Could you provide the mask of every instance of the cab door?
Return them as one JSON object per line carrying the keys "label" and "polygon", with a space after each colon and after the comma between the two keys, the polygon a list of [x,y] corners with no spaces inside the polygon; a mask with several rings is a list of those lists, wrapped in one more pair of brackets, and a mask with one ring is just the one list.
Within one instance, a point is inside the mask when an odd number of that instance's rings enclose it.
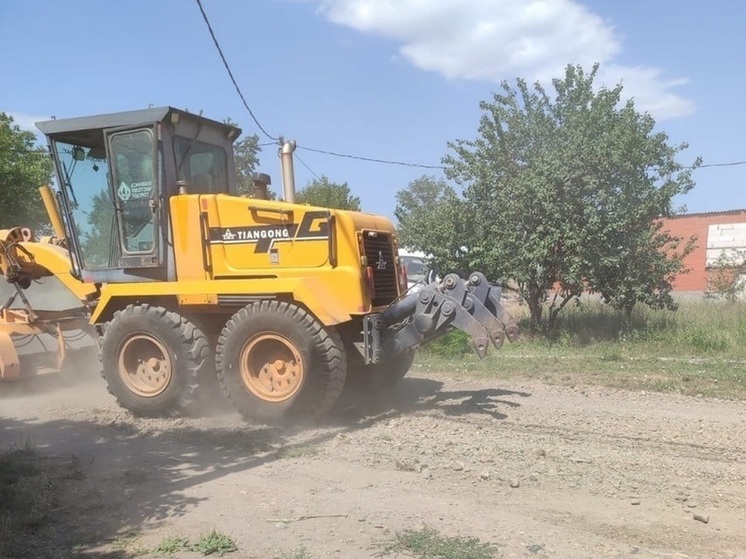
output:
{"label": "cab door", "polygon": [[161,176],[158,148],[157,126],[151,125],[134,128],[117,128],[104,131],[111,176],[110,181],[117,225],[120,248],[120,256],[119,267],[124,268],[150,268],[162,266],[164,261],[160,240],[160,211],[159,204],[161,188],[159,177]]}

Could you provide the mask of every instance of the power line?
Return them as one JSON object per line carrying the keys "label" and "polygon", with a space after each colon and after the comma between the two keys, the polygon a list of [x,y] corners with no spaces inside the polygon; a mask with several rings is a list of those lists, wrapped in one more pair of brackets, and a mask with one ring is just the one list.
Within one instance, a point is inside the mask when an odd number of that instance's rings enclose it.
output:
{"label": "power line", "polygon": [[[260,131],[271,140],[279,142],[279,138],[271,135],[264,129],[254,114],[240,88],[236,80],[219,43],[203,6],[201,0],[196,0],[198,7],[225,68],[244,106]],[[301,146],[297,146],[301,149],[331,156],[375,163],[393,165],[416,168],[445,170],[447,167],[440,165],[431,165],[374,158],[361,156]],[[701,165],[697,168],[718,167],[745,165],[746,161],[736,161],[738,162],[718,163]],[[301,160],[301,162],[313,175],[319,178],[313,170]],[[258,146],[271,145],[267,143]]]}
{"label": "power line", "polygon": [[697,168],[716,167],[721,167],[734,166],[745,165],[746,161],[737,161],[733,162],[721,163],[703,164],[698,166]]}
{"label": "power line", "polygon": [[232,82],[245,107],[256,125],[269,139],[274,140],[279,140],[267,132],[259,122],[248,104],[235,78],[222,50],[213,30],[209,20],[200,0],[196,0],[198,6],[217,50]]}
{"label": "power line", "polygon": [[[201,0],[195,0],[198,6],[204,21],[225,68],[244,106],[257,126],[269,139],[277,141],[280,139],[273,136],[266,131],[259,122],[247,102],[234,76],[215,34],[208,17],[203,7]],[[372,162],[424,168],[444,168],[436,166],[427,166],[419,164],[414,164],[376,159],[322,150],[311,148],[302,148],[310,151],[335,156]],[[301,160],[301,163],[318,178],[318,175],[314,172]],[[259,144],[261,146],[267,144]]]}
{"label": "power line", "polygon": [[[307,151],[339,157],[376,163],[395,165],[419,168],[444,170],[448,167],[379,159],[346,154],[302,146],[298,146],[298,149],[304,149]],[[50,153],[44,149],[31,149],[12,147],[1,149],[0,151],[12,152],[21,155],[37,155],[49,157]],[[705,168],[724,167],[739,166],[746,165],[746,160],[738,161],[704,164],[695,167],[691,165],[684,168],[694,170]],[[320,176],[307,165],[296,152],[295,156],[308,171],[320,180]],[[260,147],[264,147],[278,144],[275,141],[256,144]]]}
{"label": "power line", "polygon": [[320,181],[321,177],[313,171],[297,153],[296,152],[295,157],[310,173]]}
{"label": "power line", "polygon": [[346,158],[384,164],[430,169],[446,169],[445,166],[423,164],[390,160],[379,159],[353,155],[301,146],[299,144],[298,149],[302,149],[313,152],[337,157]]}
{"label": "power line", "polygon": [[[278,139],[267,132],[261,125],[248,104],[233,74],[215,34],[208,17],[203,7],[201,0],[196,1],[214,44],[220,56],[224,66],[239,96],[254,122],[257,126],[269,139],[277,141]],[[340,153],[331,151],[299,146],[303,149],[314,152],[333,156],[384,164],[431,169],[444,169],[446,167],[379,159]],[[301,161],[317,178],[319,177],[306,164]]]}

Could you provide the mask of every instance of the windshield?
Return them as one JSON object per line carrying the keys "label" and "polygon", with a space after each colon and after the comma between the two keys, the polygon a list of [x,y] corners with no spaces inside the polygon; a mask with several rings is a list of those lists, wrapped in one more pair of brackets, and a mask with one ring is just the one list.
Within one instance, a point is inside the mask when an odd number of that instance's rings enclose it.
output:
{"label": "windshield", "polygon": [[59,141],[53,143],[59,162],[61,176],[59,188],[65,190],[71,206],[72,214],[68,227],[76,232],[81,245],[84,268],[102,268],[116,265],[117,255],[117,244],[114,215],[114,209],[109,192],[108,179],[109,172],[102,135],[99,143],[79,144],[71,144]]}

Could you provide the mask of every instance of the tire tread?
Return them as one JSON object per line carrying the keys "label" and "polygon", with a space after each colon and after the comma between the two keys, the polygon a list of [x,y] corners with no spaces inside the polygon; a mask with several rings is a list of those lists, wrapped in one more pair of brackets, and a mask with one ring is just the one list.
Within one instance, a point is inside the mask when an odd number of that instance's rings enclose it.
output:
{"label": "tire tread", "polygon": [[[120,406],[141,417],[172,417],[182,415],[195,403],[201,380],[208,372],[212,357],[212,351],[206,336],[198,327],[179,314],[162,307],[144,303],[140,304],[130,304],[114,313],[112,320],[105,323],[102,328],[103,333],[99,338],[99,358],[101,366],[101,375],[107,382],[107,389]],[[111,326],[129,315],[139,316],[145,319],[151,318],[161,323],[179,339],[179,347],[188,356],[187,360],[174,363],[172,374],[183,375],[184,385],[176,398],[163,408],[155,409],[133,405],[127,402],[124,396],[113,389],[108,374],[118,374],[113,371],[107,372],[104,362],[104,354],[103,349],[107,334]],[[172,352],[177,353],[178,349],[173,347]]]}

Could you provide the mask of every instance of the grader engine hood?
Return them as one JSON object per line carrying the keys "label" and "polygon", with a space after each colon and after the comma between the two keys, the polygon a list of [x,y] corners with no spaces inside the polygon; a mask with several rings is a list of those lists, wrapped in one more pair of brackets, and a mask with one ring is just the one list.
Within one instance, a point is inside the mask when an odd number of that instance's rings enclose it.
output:
{"label": "grader engine hood", "polygon": [[[170,211],[174,233],[174,251],[178,277],[182,280],[220,280],[224,283],[232,279],[263,280],[274,278],[322,281],[330,293],[316,301],[304,301],[305,306],[332,306],[341,310],[340,321],[384,307],[394,302],[403,291],[396,254],[396,239],[393,226],[388,219],[360,213],[266,200],[220,195],[177,195],[170,199]],[[195,255],[195,247],[201,247],[201,254]]]}
{"label": "grader engine hood", "polygon": [[[361,266],[358,250],[364,231],[373,231],[381,235],[388,235],[387,242],[393,247],[393,225],[385,218],[360,213],[270,201],[256,200],[220,195],[213,198],[204,196],[200,202],[206,235],[214,258],[215,275],[230,274],[231,270],[254,269],[318,268],[324,266]],[[388,265],[393,271],[395,266],[393,248],[390,248]]]}

